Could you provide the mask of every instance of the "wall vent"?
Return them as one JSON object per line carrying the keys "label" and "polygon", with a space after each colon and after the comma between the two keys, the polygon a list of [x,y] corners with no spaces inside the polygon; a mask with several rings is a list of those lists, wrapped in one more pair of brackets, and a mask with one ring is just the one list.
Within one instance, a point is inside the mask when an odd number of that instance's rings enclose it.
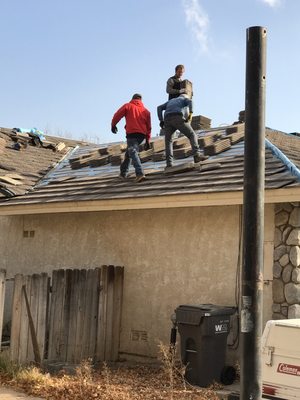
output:
{"label": "wall vent", "polygon": [[35,231],[33,230],[28,231],[30,230],[24,230],[23,233],[23,237],[26,238],[33,238],[35,235]]}
{"label": "wall vent", "polygon": [[131,330],[131,340],[134,341],[141,341],[148,342],[148,333],[145,331],[135,330]]}

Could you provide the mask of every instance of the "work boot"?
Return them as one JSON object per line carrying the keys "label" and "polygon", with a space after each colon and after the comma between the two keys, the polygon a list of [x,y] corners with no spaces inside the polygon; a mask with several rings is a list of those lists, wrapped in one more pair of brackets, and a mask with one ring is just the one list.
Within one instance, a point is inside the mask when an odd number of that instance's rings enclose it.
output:
{"label": "work boot", "polygon": [[200,155],[201,154],[196,154],[194,157],[194,163],[198,163],[205,160],[209,158],[208,156]]}
{"label": "work boot", "polygon": [[137,175],[135,179],[135,182],[138,183],[142,182],[142,181],[146,180],[146,179],[145,175]]}
{"label": "work boot", "polygon": [[127,180],[128,176],[121,173],[120,174],[118,177],[120,180]]}

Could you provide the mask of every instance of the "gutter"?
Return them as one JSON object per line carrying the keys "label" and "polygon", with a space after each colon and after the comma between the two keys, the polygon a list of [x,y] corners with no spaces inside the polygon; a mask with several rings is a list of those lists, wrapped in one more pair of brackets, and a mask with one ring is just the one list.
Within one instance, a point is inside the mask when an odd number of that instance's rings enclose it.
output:
{"label": "gutter", "polygon": [[280,150],[266,138],[265,139],[266,148],[270,149],[273,154],[274,155],[282,161],[285,166],[286,166],[293,176],[295,176],[298,180],[300,183],[300,170],[296,167],[294,163],[289,160],[289,158],[287,158],[281,150]]}

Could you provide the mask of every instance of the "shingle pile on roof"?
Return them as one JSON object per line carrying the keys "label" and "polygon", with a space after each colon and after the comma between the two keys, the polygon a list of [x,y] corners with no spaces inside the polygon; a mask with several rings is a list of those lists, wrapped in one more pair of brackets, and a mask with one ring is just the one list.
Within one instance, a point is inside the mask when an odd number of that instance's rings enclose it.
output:
{"label": "shingle pile on roof", "polygon": [[[14,199],[9,199],[7,205],[49,203],[95,200],[120,199],[158,196],[243,191],[244,157],[243,124],[197,132],[198,140],[203,152],[207,152],[207,147],[214,146],[214,154],[204,161],[197,164],[193,164],[189,151],[189,146],[184,136],[174,140],[175,150],[181,150],[176,153],[175,167],[171,172],[165,171],[164,150],[164,137],[153,138],[151,145],[151,150],[142,155],[143,164],[147,179],[141,183],[134,183],[134,169],[131,170],[129,178],[125,180],[119,180],[119,165],[125,150],[124,144],[117,144],[102,146],[91,145],[77,148],[55,168],[29,193]],[[283,161],[273,154],[271,150],[266,149],[265,156],[265,189],[274,189],[296,187],[300,187],[299,179],[291,173]],[[300,152],[296,158],[300,164]],[[225,142],[226,148],[219,152]]]}
{"label": "shingle pile on roof", "polygon": [[194,130],[196,130],[209,129],[211,126],[211,119],[201,115],[197,116],[193,116],[192,118],[191,125]]}
{"label": "shingle pile on roof", "polygon": [[[108,164],[115,166],[120,165],[124,158],[124,154],[126,150],[126,143],[113,144],[88,151],[83,154],[77,155],[69,160],[72,169],[78,169],[88,167],[96,167]],[[226,128],[222,130],[214,131],[215,130],[204,132],[198,136],[198,142],[200,147],[203,151],[204,155],[215,155],[231,148],[231,145],[239,142],[244,139],[244,123]],[[164,137],[157,137],[151,141],[149,150],[144,151],[144,144],[140,145],[140,157],[142,164],[149,161],[160,162],[165,160],[165,150]],[[183,159],[192,156],[192,151],[188,137],[182,136],[175,139],[173,143],[174,155],[174,159]]]}
{"label": "shingle pile on roof", "polygon": [[28,135],[21,134],[12,129],[0,128],[0,152],[1,156],[0,163],[0,198],[7,197],[12,197],[25,194],[28,191],[48,172],[52,169],[59,160],[67,153],[68,149],[62,141],[52,141],[46,140],[41,143]]}

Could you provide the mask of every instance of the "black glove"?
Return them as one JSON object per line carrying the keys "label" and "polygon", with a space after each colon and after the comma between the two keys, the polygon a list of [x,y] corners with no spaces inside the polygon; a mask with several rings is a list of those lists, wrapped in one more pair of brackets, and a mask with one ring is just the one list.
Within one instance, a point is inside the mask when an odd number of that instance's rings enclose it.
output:
{"label": "black glove", "polygon": [[160,121],[160,125],[159,123],[161,129],[165,128],[164,127],[164,121]]}
{"label": "black glove", "polygon": [[119,131],[118,130],[116,126],[112,126],[111,128],[111,132],[115,134]]}
{"label": "black glove", "polygon": [[144,146],[144,150],[146,151],[150,149],[150,144],[148,140],[147,139]]}

